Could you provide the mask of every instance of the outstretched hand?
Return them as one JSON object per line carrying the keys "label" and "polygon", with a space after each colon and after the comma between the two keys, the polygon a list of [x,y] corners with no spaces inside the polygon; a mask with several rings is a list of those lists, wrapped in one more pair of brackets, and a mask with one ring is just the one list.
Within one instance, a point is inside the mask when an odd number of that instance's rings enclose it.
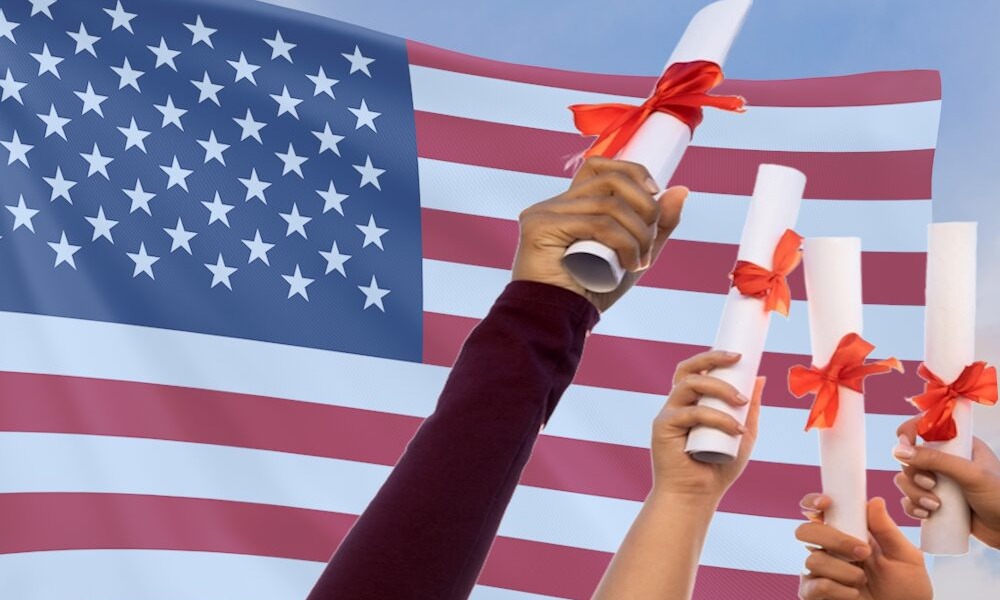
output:
{"label": "outstretched hand", "polygon": [[[681,210],[689,191],[683,187],[673,187],[662,193],[645,168],[639,164],[597,157],[586,159],[576,174],[566,192],[525,209],[520,215],[520,240],[513,267],[513,279],[545,283],[568,289],[586,297],[603,313],[632,287],[657,258],[670,235],[679,223]],[[593,293],[579,285],[564,268],[561,261],[567,248],[576,240],[596,240],[613,249],[627,272],[622,282],[613,292]]]}

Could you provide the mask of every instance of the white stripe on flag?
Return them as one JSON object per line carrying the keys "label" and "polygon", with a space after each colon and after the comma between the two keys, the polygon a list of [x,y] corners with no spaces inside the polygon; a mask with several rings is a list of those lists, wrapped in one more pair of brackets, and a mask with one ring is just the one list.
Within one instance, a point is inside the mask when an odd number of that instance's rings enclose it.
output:
{"label": "white stripe on flag", "polygon": [[[837,107],[777,107],[751,106],[743,115],[708,109],[703,123],[696,132],[693,146],[762,150],[820,152],[865,151],[892,151],[935,148],[940,109],[940,100],[898,104]],[[412,65],[410,70],[415,110],[534,128],[576,133],[568,105],[580,103],[620,102],[637,105],[636,98],[565,89],[471,75]]]}
{"label": "white stripe on flag", "polygon": [[[524,208],[567,191],[569,180],[564,178],[454,163],[426,158],[419,158],[419,182],[422,207],[514,221]],[[861,237],[865,252],[926,252],[926,225],[931,221],[931,200],[808,200],[802,205],[796,230],[806,237],[837,236]],[[672,239],[739,245],[750,199],[746,196],[693,192],[685,204],[683,218]]]}
{"label": "white stripe on flag", "polygon": [[[713,343],[725,300],[725,295],[641,287],[632,290],[603,315],[594,333],[647,340],[709,346]],[[499,293],[510,280],[510,272],[505,270],[425,259],[423,288],[425,311],[476,318],[485,316]],[[923,353],[923,306],[914,306],[866,304],[864,308],[864,337],[877,347],[872,357],[894,356],[902,360],[921,360]],[[810,345],[806,302],[793,300],[790,318],[773,317],[765,347],[767,351],[806,355],[810,355]]]}
{"label": "white stripe on flag", "polygon": [[[0,492],[90,492],[174,496],[260,503],[359,515],[391,469],[385,466],[267,451],[178,442],[105,436],[0,432]],[[518,485],[498,535],[613,553],[642,505],[638,502]],[[802,548],[792,535],[798,520],[719,512],[715,516],[701,564],[722,567],[793,575],[801,569]],[[772,552],[759,552],[760,540],[770,540]],[[93,472],[115,473],[113,478],[96,478]],[[154,474],[148,467],[157,464]]]}

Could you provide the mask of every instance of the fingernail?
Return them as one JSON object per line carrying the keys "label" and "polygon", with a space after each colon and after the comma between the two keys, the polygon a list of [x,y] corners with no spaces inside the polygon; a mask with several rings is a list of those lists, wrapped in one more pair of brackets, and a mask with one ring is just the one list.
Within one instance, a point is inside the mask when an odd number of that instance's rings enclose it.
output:
{"label": "fingernail", "polygon": [[897,459],[902,460],[908,460],[913,458],[915,454],[915,451],[913,447],[900,444],[896,446],[893,450],[893,454]]}
{"label": "fingernail", "polygon": [[864,559],[869,554],[869,549],[865,546],[856,546],[853,550],[854,556],[859,559]]}
{"label": "fingernail", "polygon": [[904,447],[908,447],[912,448],[913,444],[911,443],[909,438],[905,435],[899,435],[898,438],[899,445]]}
{"label": "fingernail", "polygon": [[741,354],[737,352],[730,352],[729,351],[725,352],[725,354],[728,358],[738,358],[742,355]]}
{"label": "fingernail", "polygon": [[657,194],[660,190],[660,189],[656,182],[651,178],[647,178],[644,183],[645,187],[650,194]]}
{"label": "fingernail", "polygon": [[940,502],[931,498],[925,497],[919,499],[918,503],[923,507],[931,511],[937,510],[940,506]]}
{"label": "fingernail", "polygon": [[748,404],[751,400],[741,393],[738,393],[736,397],[737,401],[741,404]]}
{"label": "fingernail", "polygon": [[820,509],[820,499],[818,498],[813,498],[811,502],[812,506],[813,506],[817,509]]}
{"label": "fingernail", "polygon": [[813,574],[812,573],[807,567],[803,567],[801,574],[802,577],[809,577]]}
{"label": "fingernail", "polygon": [[738,431],[742,434],[746,434],[749,430],[746,426],[741,424],[737,426]]}
{"label": "fingernail", "polygon": [[922,474],[917,474],[914,478],[914,482],[919,486],[929,491],[934,489],[936,485],[936,480],[926,475]]}
{"label": "fingernail", "polygon": [[920,519],[925,519],[929,517],[929,512],[920,508],[916,508],[912,510],[914,516]]}
{"label": "fingernail", "polygon": [[820,511],[813,510],[809,509],[803,509],[799,512],[805,517],[810,520],[817,517],[821,514]]}

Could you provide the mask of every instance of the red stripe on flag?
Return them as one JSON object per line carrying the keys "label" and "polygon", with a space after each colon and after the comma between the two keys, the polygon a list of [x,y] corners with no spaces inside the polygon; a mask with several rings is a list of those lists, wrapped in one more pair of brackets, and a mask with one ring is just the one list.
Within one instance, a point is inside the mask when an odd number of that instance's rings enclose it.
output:
{"label": "red stripe on flag", "polygon": [[[671,183],[685,184],[694,191],[751,196],[759,164],[771,163],[789,166],[803,171],[808,177],[805,197],[815,199],[876,200],[913,200],[931,198],[931,177],[934,149],[873,152],[794,152],[700,147],[691,146],[686,153]],[[415,111],[418,153],[420,157],[471,165],[560,177],[570,177],[565,164],[568,159],[586,148],[589,141],[575,134],[482,121],[440,114]]]}
{"label": "red stripe on flag", "polygon": [[[738,94],[745,97],[750,105],[765,106],[813,107],[878,105],[941,100],[941,82],[939,72],[931,70],[909,70],[907,71],[877,72],[830,77],[766,81],[729,79],[715,91],[720,94]],[[472,75],[553,87],[644,98],[648,96],[656,80],[655,76],[610,75],[585,73],[502,62],[459,53],[412,41],[406,41],[410,64]]]}
{"label": "red stripe on flag", "polygon": [[[504,269],[511,269],[519,235],[516,221],[424,208],[421,209],[423,256],[430,259]],[[664,255],[640,281],[640,285],[655,288],[724,294],[728,292],[729,282],[727,275],[734,265],[738,250],[736,245],[680,240],[671,240],[664,249]],[[924,304],[924,284],[926,268],[926,253],[866,252],[862,254],[864,281],[864,300],[865,304],[920,305]],[[797,269],[789,278],[794,300],[806,300],[803,269]]]}
{"label": "red stripe on flag", "polygon": [[[709,348],[701,346],[652,341],[595,334],[588,337],[582,361],[574,381],[578,384],[667,396],[671,387],[671,376],[677,363]],[[866,381],[866,412],[873,414],[910,415],[916,410],[902,399],[921,393],[924,384],[917,374],[918,362],[904,361],[906,373],[873,378]],[[451,367],[467,335],[477,323],[478,319],[424,312],[424,363]],[[797,399],[788,393],[786,384],[788,369],[797,364],[810,364],[811,356],[766,352],[762,358],[760,374],[767,377],[770,383],[764,402],[769,406],[793,408],[808,408],[810,399]]]}
{"label": "red stripe on flag", "polygon": [[[391,466],[395,464],[422,421],[416,417],[247,395],[150,384],[34,374],[0,373],[0,413],[5,415],[1,430],[146,438],[250,448],[310,455]],[[541,435],[521,482],[543,488],[636,501],[643,501],[651,486],[649,452],[643,448]],[[754,461],[728,493],[721,508],[726,512],[798,519],[798,502],[804,494],[819,489],[819,467],[759,462]],[[892,471],[869,471],[869,492],[889,498],[899,497],[892,483]],[[905,517],[898,503],[888,503],[896,519]]]}
{"label": "red stripe on flag", "polygon": [[[104,549],[145,549],[216,552],[326,562],[356,519],[354,515],[266,505],[203,499],[156,496],[76,493],[0,493],[0,514],[18,515],[9,520],[0,539],[0,554],[39,551]],[[612,555],[608,553],[510,538],[497,537],[479,582],[484,585],[580,600],[589,599]],[[701,567],[695,599],[716,600],[726,597],[724,590],[740,590],[740,599],[770,599],[780,590],[795,590],[796,577],[711,567]]]}

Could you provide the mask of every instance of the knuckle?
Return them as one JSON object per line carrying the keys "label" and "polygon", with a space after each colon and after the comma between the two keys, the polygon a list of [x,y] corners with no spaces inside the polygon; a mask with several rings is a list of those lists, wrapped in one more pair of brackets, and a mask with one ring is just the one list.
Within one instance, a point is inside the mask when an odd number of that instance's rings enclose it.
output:
{"label": "knuckle", "polygon": [[805,562],[805,566],[811,571],[815,571],[821,567],[822,563],[822,557],[820,552],[813,552],[806,558]]}

